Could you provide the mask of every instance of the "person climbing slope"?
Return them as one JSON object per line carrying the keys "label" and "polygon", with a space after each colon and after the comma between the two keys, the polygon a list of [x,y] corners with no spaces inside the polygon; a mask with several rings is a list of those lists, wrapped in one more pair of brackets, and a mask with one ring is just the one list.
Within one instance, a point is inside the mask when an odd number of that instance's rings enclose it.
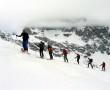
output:
{"label": "person climbing slope", "polygon": [[63,49],[63,53],[62,53],[64,56],[64,62],[68,62],[67,54],[68,54],[67,50],[65,49]]}
{"label": "person climbing slope", "polygon": [[88,60],[88,69],[90,64],[92,69],[93,69],[93,64],[92,66],[93,59],[92,58],[88,58],[89,62]]}
{"label": "person climbing slope", "polygon": [[74,58],[77,58],[77,62],[79,65],[80,55],[76,53],[75,53],[77,56]]}
{"label": "person climbing slope", "polygon": [[45,45],[44,42],[41,41],[38,46],[39,48],[39,53],[41,58],[45,57],[44,56],[44,53],[43,53]]}
{"label": "person climbing slope", "polygon": [[105,62],[101,62],[103,63],[99,66],[102,66],[102,71],[106,71],[105,70],[106,63]]}
{"label": "person climbing slope", "polygon": [[53,58],[53,49],[51,45],[48,45],[48,50],[50,58],[51,61]]}
{"label": "person climbing slope", "polygon": [[28,45],[29,35],[26,31],[26,29],[23,29],[23,33],[22,31],[21,35],[15,35],[18,37],[22,37],[23,40],[22,43],[23,48],[21,49],[23,53],[24,52],[28,52]]}

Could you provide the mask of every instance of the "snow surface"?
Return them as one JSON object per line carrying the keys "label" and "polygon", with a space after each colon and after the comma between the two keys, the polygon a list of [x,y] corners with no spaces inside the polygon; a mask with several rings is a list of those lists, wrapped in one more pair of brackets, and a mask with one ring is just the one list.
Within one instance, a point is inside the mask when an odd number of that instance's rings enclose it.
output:
{"label": "snow surface", "polygon": [[[74,43],[81,46],[84,46],[86,43],[85,43],[81,40],[81,37],[79,37],[78,35],[75,34],[75,32],[69,32],[67,33],[67,32],[63,32],[61,30],[50,30],[50,31],[46,31],[44,33],[47,38],[50,38],[52,40],[59,42],[60,43],[68,41],[69,43]],[[63,34],[71,34],[71,36],[68,37],[66,37]],[[58,36],[55,36],[55,34],[59,34]],[[50,37],[51,37],[51,38]]]}
{"label": "snow surface", "polygon": [[[34,52],[30,50],[28,51],[32,54],[25,54],[20,52],[20,47],[15,44],[10,42],[4,41],[0,39],[0,90],[110,90],[110,68],[105,72],[100,71],[100,69],[90,69],[85,67],[87,66],[82,63],[79,65],[76,64],[73,53],[69,53],[71,54],[67,57],[72,60],[68,62],[70,63],[65,63],[63,62],[63,58],[54,58],[54,60],[47,60],[48,56],[48,54],[49,53],[45,52],[45,58],[47,59],[43,59],[39,58],[39,56],[38,52]],[[96,56],[101,54],[97,53]],[[102,56],[103,60],[105,59]],[[96,57],[96,59],[98,58],[100,57]],[[95,54],[94,57],[95,59]]]}

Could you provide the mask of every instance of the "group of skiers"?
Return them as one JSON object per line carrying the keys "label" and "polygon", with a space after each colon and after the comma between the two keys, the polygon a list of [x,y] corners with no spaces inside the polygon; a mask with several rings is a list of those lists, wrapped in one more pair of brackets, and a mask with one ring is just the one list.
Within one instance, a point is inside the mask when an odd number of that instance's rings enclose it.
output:
{"label": "group of skiers", "polygon": [[[39,49],[40,57],[43,58],[44,56],[44,52],[43,54],[45,46],[44,42],[41,41],[37,46],[39,47]],[[53,58],[53,49],[51,45],[49,43],[48,46],[47,46],[50,58],[51,61]]]}
{"label": "group of skiers", "polygon": [[[22,33],[20,34],[22,35],[15,35],[18,37],[22,37],[23,41],[22,44],[23,48],[21,49],[23,53],[24,52],[28,52],[28,45],[29,35],[26,31],[25,28]],[[43,54],[45,47],[44,41],[43,43],[42,41],[37,45],[39,48],[39,53],[41,58],[45,57],[44,56],[44,52]],[[50,59],[51,61],[53,58],[53,49],[51,45],[49,44],[48,43],[47,49],[49,53]],[[68,62],[68,60],[67,56],[68,52],[67,49],[63,49],[62,52],[63,57],[64,55],[64,62]],[[93,70],[93,63],[92,65],[93,59],[92,58],[88,58],[88,69],[90,65]],[[75,52],[76,56],[75,58],[77,59],[77,63],[79,64],[80,58],[80,54],[76,53]],[[106,65],[104,61],[100,66],[102,67],[102,71],[105,71],[105,67]]]}
{"label": "group of skiers", "polygon": [[[64,62],[68,62],[68,58],[67,57],[68,51],[65,49],[63,49],[64,61]],[[88,58],[88,62],[87,60],[88,64],[88,69],[89,67],[90,65],[93,70],[93,59],[92,58]],[[105,69],[106,65],[107,64],[103,61],[101,65],[100,66],[102,67],[102,71],[103,71],[107,70]],[[80,54],[76,53],[75,52],[76,56],[75,58],[77,59],[77,63],[79,64],[80,56]]]}

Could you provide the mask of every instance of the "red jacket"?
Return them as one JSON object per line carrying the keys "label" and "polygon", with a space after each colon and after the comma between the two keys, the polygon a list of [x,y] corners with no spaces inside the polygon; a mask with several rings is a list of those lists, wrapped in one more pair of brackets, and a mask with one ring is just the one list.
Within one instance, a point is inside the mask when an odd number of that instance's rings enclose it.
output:
{"label": "red jacket", "polygon": [[67,55],[68,53],[66,49],[63,50],[63,55]]}

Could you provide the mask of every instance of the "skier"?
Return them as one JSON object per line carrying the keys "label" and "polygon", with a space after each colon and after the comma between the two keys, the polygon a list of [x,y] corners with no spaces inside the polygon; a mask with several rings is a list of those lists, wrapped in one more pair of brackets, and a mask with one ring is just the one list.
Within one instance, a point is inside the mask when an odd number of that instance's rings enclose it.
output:
{"label": "skier", "polygon": [[68,62],[67,54],[68,54],[67,50],[65,49],[63,49],[63,53],[62,53],[64,56],[64,62]]}
{"label": "skier", "polygon": [[51,61],[53,58],[53,49],[51,45],[48,45],[48,50],[50,58]]}
{"label": "skier", "polygon": [[44,50],[45,45],[44,42],[41,41],[38,46],[39,48],[40,57],[43,58],[44,56],[43,52]]}
{"label": "skier", "polygon": [[88,69],[90,64],[92,69],[93,69],[93,64],[92,66],[93,59],[92,58],[88,58],[89,62],[88,60]]}
{"label": "skier", "polygon": [[80,55],[76,53],[77,56],[74,58],[77,58],[77,62],[79,65]]}
{"label": "skier", "polygon": [[105,66],[106,66],[105,62],[101,62],[103,63],[99,66],[102,66],[102,71],[105,71]]}
{"label": "skier", "polygon": [[18,37],[22,37],[23,41],[22,43],[23,49],[21,49],[23,53],[24,52],[28,52],[28,43],[29,35],[24,28],[23,31],[21,34],[22,35],[15,35]]}

